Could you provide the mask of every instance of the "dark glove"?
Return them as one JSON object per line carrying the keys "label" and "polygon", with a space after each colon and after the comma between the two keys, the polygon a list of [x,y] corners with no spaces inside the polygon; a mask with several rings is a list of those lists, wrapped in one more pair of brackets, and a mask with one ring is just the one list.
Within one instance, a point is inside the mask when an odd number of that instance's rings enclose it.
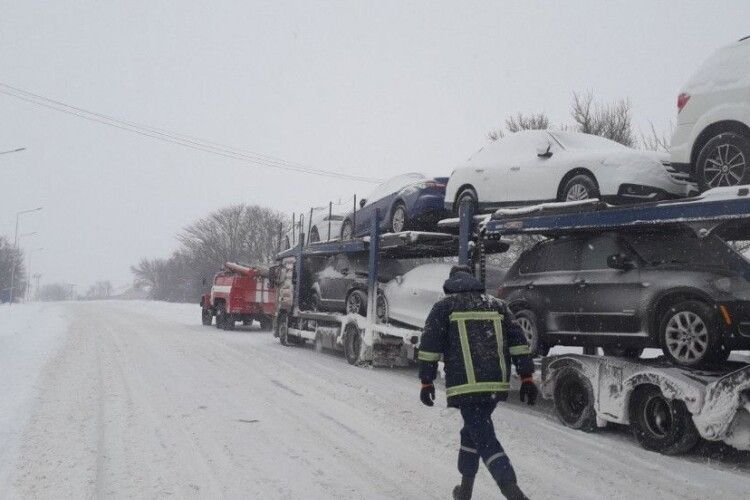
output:
{"label": "dark glove", "polygon": [[521,402],[525,402],[531,406],[535,404],[537,397],[539,392],[537,387],[534,383],[531,376],[522,378],[522,382],[520,390],[520,398]]}
{"label": "dark glove", "polygon": [[421,387],[420,395],[420,399],[423,404],[427,406],[433,406],[435,397],[435,389],[433,383],[423,383]]}

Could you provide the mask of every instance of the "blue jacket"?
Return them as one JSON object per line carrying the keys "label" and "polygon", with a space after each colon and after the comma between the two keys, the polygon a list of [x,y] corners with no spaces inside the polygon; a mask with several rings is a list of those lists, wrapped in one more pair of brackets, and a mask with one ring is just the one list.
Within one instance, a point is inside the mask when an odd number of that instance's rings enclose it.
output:
{"label": "blue jacket", "polygon": [[483,285],[473,276],[465,272],[457,272],[444,283],[444,291],[447,296],[434,305],[426,321],[419,348],[420,378],[423,383],[430,383],[436,378],[438,361],[442,358],[444,362],[448,406],[456,407],[504,398],[509,388],[510,365],[511,361],[515,364],[517,373],[522,377],[529,376],[534,372],[533,360],[524,335],[507,306],[500,300],[485,294]]}

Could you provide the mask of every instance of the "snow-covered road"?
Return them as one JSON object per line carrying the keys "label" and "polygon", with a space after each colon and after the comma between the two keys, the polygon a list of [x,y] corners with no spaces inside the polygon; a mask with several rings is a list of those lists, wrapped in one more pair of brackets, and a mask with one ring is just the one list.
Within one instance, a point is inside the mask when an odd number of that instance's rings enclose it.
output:
{"label": "snow-covered road", "polygon": [[[444,407],[444,394],[439,395],[440,405],[430,409],[420,405],[414,370],[352,368],[340,357],[297,347],[282,347],[269,333],[256,331],[225,332],[200,326],[198,306],[139,302],[90,302],[40,306],[32,304],[15,307],[13,313],[54,316],[55,320],[31,322],[9,343],[2,334],[3,359],[13,359],[14,352],[54,350],[18,367],[22,379],[36,380],[24,393],[2,383],[3,424],[18,429],[16,446],[0,455],[0,498],[321,498],[447,498],[458,477],[455,467],[460,416]],[[745,498],[750,488],[750,473],[744,464],[680,457],[667,457],[642,450],[620,431],[591,435],[566,429],[542,410],[528,411],[520,405],[504,404],[494,414],[499,435],[518,472],[519,481],[532,499],[695,499]],[[474,498],[498,498],[498,492],[483,469]],[[7,310],[0,313],[0,334],[16,319]],[[57,325],[63,316],[70,324]]]}

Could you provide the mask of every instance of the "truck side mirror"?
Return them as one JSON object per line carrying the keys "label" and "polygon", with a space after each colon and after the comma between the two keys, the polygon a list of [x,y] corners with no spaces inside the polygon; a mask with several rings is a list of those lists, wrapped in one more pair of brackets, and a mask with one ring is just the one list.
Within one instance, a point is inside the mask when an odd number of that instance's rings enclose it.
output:
{"label": "truck side mirror", "polygon": [[607,259],[607,264],[610,268],[623,271],[628,271],[635,268],[635,264],[634,260],[630,257],[624,254],[612,254]]}
{"label": "truck side mirror", "polygon": [[365,205],[367,200],[363,198],[363,199],[360,200],[359,204],[360,208],[363,208]]}
{"label": "truck side mirror", "polygon": [[398,275],[395,277],[395,281],[400,285],[403,283],[403,277],[402,275]]}

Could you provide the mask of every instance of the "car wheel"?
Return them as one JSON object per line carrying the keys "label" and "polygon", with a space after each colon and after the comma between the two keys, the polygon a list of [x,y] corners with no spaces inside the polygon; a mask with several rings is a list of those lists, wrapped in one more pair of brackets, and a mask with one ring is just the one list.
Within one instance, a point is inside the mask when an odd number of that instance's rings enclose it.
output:
{"label": "car wheel", "polygon": [[566,182],[557,201],[579,201],[588,199],[599,198],[600,194],[595,180],[589,174],[580,174],[574,176]]}
{"label": "car wheel", "polygon": [[360,360],[361,345],[362,343],[361,333],[355,323],[350,323],[345,327],[344,336],[344,354],[346,359],[349,364],[354,365],[358,364]]}
{"label": "car wheel", "polygon": [[259,320],[261,330],[266,331],[271,330],[273,325],[273,323],[271,317],[267,316],[262,316]]}
{"label": "car wheel", "polygon": [[221,303],[217,305],[216,318],[215,324],[218,329],[226,329],[227,320],[227,316],[224,305]]}
{"label": "car wheel", "polygon": [[380,323],[388,323],[388,304],[386,299],[383,293],[379,292],[378,294],[376,315]]}
{"label": "car wheel", "polygon": [[318,291],[316,289],[313,293],[311,306],[313,311],[318,312],[323,310],[322,307],[322,300]]}
{"label": "car wheel", "polygon": [[318,230],[316,226],[313,226],[310,231],[310,234],[308,240],[309,243],[315,243],[320,241],[320,238]]}
{"label": "car wheel", "polygon": [[529,345],[530,350],[533,355],[538,355],[545,356],[549,352],[549,348],[545,346],[543,342],[541,342],[541,334],[539,324],[536,313],[528,309],[521,309],[515,313],[515,320],[521,329]]}
{"label": "car wheel", "polygon": [[358,314],[362,316],[366,316],[367,312],[367,295],[363,292],[359,290],[355,290],[350,292],[346,300],[346,310],[347,314]]}
{"label": "car wheel", "polygon": [[634,359],[638,359],[642,354],[644,350],[643,348],[627,347],[617,346],[606,346],[602,348],[604,355],[608,356],[629,358]]}
{"label": "car wheel", "polygon": [[212,323],[213,317],[212,313],[210,309],[202,309],[202,324],[205,326],[210,326]]}
{"label": "car wheel", "polygon": [[353,231],[352,222],[347,218],[343,223],[341,229],[340,240],[344,241],[352,239],[353,235]]}
{"label": "car wheel", "polygon": [[683,401],[666,398],[658,387],[653,385],[644,385],[636,389],[631,397],[630,408],[630,421],[632,432],[643,448],[665,454],[678,454],[687,452],[697,444],[699,436],[691,417]]}
{"label": "car wheel", "polygon": [[671,360],[679,365],[694,367],[711,361],[719,349],[716,324],[714,320],[715,316],[710,306],[702,302],[694,300],[688,300],[670,307],[663,316],[660,327],[660,341],[664,354]]}
{"label": "car wheel", "polygon": [[461,217],[461,210],[463,206],[468,205],[471,207],[471,213],[475,215],[479,213],[478,198],[475,190],[471,187],[467,187],[462,190],[456,198],[455,212],[456,216]]}
{"label": "car wheel", "polygon": [[396,233],[401,232],[407,230],[408,224],[408,218],[405,205],[402,203],[398,203],[392,211],[391,217],[391,221],[390,226],[391,232]]}
{"label": "car wheel", "polygon": [[557,416],[564,425],[571,428],[588,432],[594,432],[597,428],[596,421],[595,402],[593,389],[588,379],[583,376],[577,369],[570,367],[562,368],[555,380],[554,395],[554,403]]}
{"label": "car wheel", "polygon": [[696,177],[701,191],[717,187],[741,185],[750,183],[750,139],[742,135],[732,132],[726,132],[712,138],[702,148],[696,161]]}

